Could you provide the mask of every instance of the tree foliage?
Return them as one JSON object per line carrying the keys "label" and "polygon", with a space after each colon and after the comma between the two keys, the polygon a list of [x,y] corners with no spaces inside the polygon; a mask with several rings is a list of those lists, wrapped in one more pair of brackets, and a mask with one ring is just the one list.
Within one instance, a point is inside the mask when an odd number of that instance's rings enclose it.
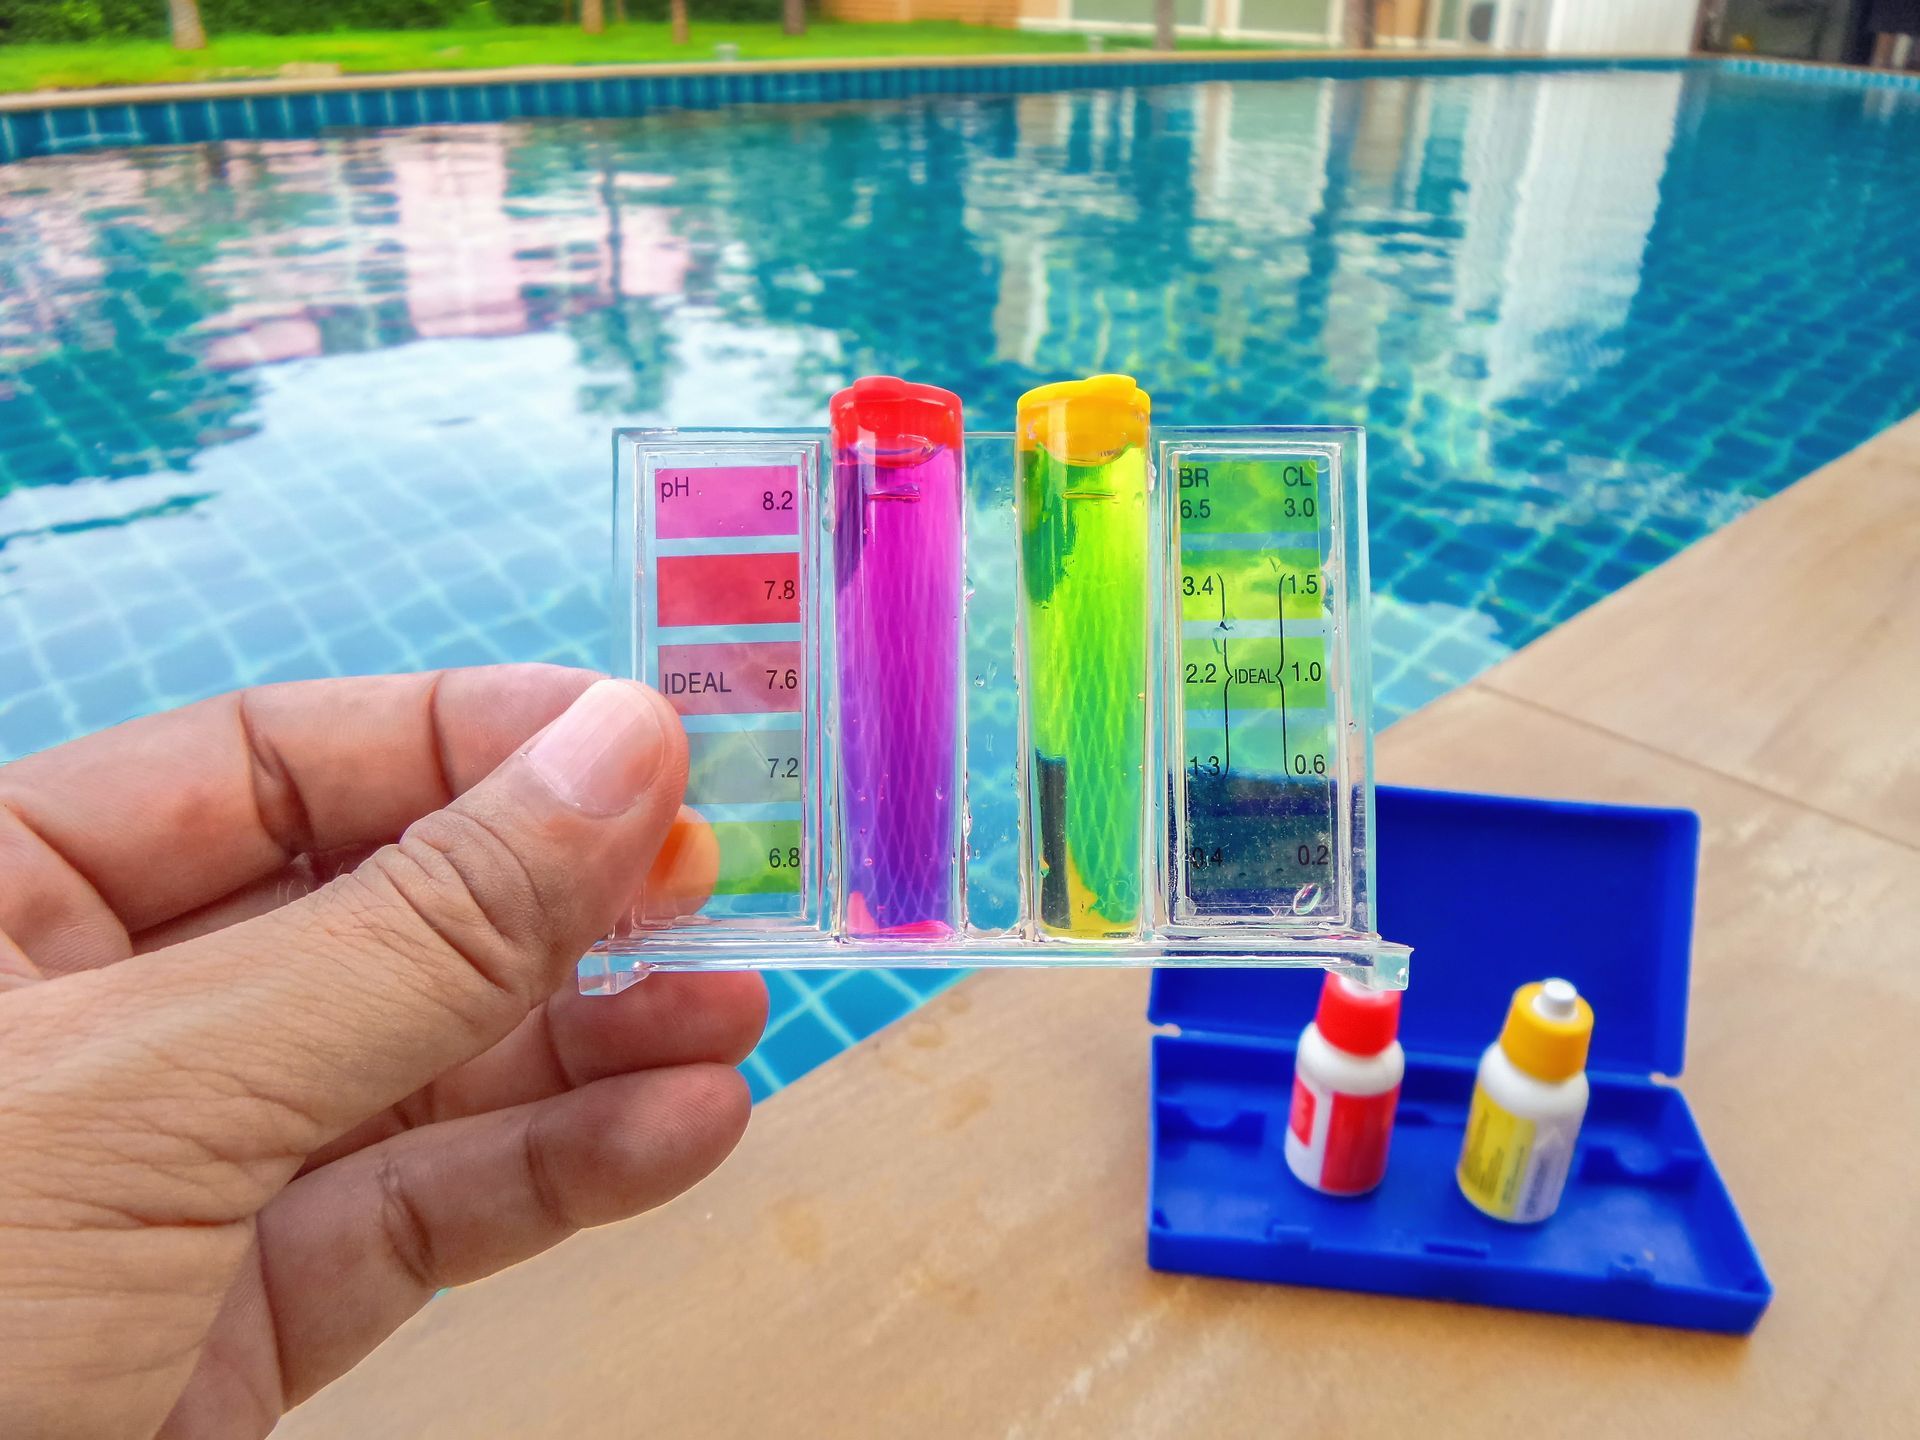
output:
{"label": "tree foliage", "polygon": [[[0,42],[80,42],[102,38],[166,38],[176,9],[197,9],[208,35],[228,33],[280,34],[324,32],[335,29],[409,29],[445,27],[473,9],[473,0],[275,0],[202,0],[182,7],[177,0],[0,0]],[[777,12],[778,0],[768,0],[768,17]]]}

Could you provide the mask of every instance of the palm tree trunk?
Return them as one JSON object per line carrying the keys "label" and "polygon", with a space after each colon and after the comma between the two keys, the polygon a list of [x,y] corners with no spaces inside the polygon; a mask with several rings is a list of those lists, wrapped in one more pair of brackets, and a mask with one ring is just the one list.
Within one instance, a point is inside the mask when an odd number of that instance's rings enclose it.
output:
{"label": "palm tree trunk", "polygon": [[603,34],[605,29],[604,0],[581,0],[581,25],[584,32],[595,35]]}
{"label": "palm tree trunk", "polygon": [[169,16],[171,40],[174,48],[181,50],[197,50],[206,48],[206,35],[199,11],[198,0],[169,0]]}
{"label": "palm tree trunk", "polygon": [[1172,51],[1175,46],[1175,0],[1155,0],[1154,11],[1155,30],[1154,35],[1154,49],[1164,51]]}
{"label": "palm tree trunk", "polygon": [[686,45],[689,41],[687,0],[670,0],[670,14],[673,44]]}
{"label": "palm tree trunk", "polygon": [[1353,49],[1374,49],[1377,43],[1377,17],[1375,0],[1347,0],[1344,29],[1346,46]]}
{"label": "palm tree trunk", "polygon": [[783,0],[783,33],[789,36],[798,36],[806,33],[806,9],[805,0]]}

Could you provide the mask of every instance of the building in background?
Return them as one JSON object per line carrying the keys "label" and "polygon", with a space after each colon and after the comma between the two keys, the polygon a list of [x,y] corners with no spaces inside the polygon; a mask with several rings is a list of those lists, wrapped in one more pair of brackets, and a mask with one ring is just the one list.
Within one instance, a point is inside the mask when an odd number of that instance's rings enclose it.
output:
{"label": "building in background", "polygon": [[[1620,53],[1677,55],[1689,52],[1698,20],[1695,0],[1375,0],[1375,41],[1384,46],[1456,46],[1551,53]],[[1182,34],[1297,44],[1340,45],[1349,19],[1350,0],[1176,0],[1176,23]],[[1021,27],[1106,33],[1150,33],[1154,0],[1016,0]],[[835,0],[842,5],[998,4],[1001,0]],[[933,18],[932,13],[916,11],[914,18]]]}

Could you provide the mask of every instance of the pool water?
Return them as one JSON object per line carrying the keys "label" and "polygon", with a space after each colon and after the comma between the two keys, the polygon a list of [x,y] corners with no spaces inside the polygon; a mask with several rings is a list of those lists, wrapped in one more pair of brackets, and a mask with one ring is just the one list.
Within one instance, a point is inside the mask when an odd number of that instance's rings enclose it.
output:
{"label": "pool water", "polygon": [[[1191,423],[1357,421],[1370,429],[1377,711],[1390,720],[1434,698],[1920,404],[1920,94],[1680,68],[1673,71],[1251,81],[329,134],[326,138],[95,152],[0,166],[0,759],[238,685],[287,678],[523,659],[599,665],[607,660],[609,429],[620,424],[822,423],[827,395],[857,373],[888,370],[956,388],[977,426],[1005,426],[1020,391],[1049,379],[1111,369],[1139,376],[1162,416]],[[762,1095],[903,1012],[947,977],[873,973],[774,975],[774,1021],[747,1071]]]}

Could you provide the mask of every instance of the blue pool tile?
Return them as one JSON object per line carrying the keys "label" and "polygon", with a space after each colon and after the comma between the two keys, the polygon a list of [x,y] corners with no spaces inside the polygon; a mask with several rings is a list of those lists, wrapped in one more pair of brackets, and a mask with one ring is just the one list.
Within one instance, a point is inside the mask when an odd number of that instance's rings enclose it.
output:
{"label": "blue pool tile", "polygon": [[350,127],[360,124],[354,93],[345,91],[328,91],[319,96],[323,124],[333,127]]}
{"label": "blue pool tile", "polygon": [[963,977],[964,972],[955,970],[932,968],[920,969],[902,969],[889,972],[897,982],[907,987],[923,998],[928,997],[949,987]]}
{"label": "blue pool tile", "polygon": [[294,103],[297,97],[293,92],[257,98],[253,104],[255,125],[259,134],[277,139],[302,138],[312,134],[312,128],[303,126]]}
{"label": "blue pool tile", "polygon": [[56,703],[51,692],[41,691],[9,699],[0,696],[0,762],[24,757],[62,742],[72,736],[76,727],[64,709]]}
{"label": "blue pool tile", "polygon": [[326,678],[331,673],[327,659],[313,647],[303,647],[288,653],[278,654],[255,667],[248,676],[249,684],[262,685]]}
{"label": "blue pool tile", "polygon": [[214,637],[204,634],[189,634],[151,657],[148,668],[164,692],[184,696],[217,694],[235,684],[231,655]]}
{"label": "blue pool tile", "polygon": [[285,134],[294,137],[308,137],[317,133],[320,127],[320,105],[318,97],[310,92],[295,92],[282,97],[281,104],[284,116]]}
{"label": "blue pool tile", "polygon": [[210,139],[228,139],[248,137],[252,134],[251,119],[245,99],[226,98],[208,102],[210,113]]}
{"label": "blue pool tile", "polygon": [[892,975],[874,971],[852,973],[833,987],[829,999],[833,1014],[855,1039],[864,1038],[898,1018],[916,1005],[921,997],[917,993],[893,980]]}
{"label": "blue pool tile", "polygon": [[364,624],[328,635],[325,648],[332,663],[332,673],[352,675],[421,669],[420,656],[399,633],[383,625]]}
{"label": "blue pool tile", "polygon": [[782,1088],[782,1083],[756,1056],[750,1058],[740,1069],[747,1082],[751,1101],[756,1104]]}
{"label": "blue pool tile", "polygon": [[124,104],[92,107],[95,134],[118,144],[140,143],[142,139],[133,106]]}
{"label": "blue pool tile", "polygon": [[782,1083],[791,1083],[845,1047],[846,1039],[834,1032],[817,1013],[809,1009],[796,1009],[783,1018],[781,1023],[772,1025],[755,1053]]}

